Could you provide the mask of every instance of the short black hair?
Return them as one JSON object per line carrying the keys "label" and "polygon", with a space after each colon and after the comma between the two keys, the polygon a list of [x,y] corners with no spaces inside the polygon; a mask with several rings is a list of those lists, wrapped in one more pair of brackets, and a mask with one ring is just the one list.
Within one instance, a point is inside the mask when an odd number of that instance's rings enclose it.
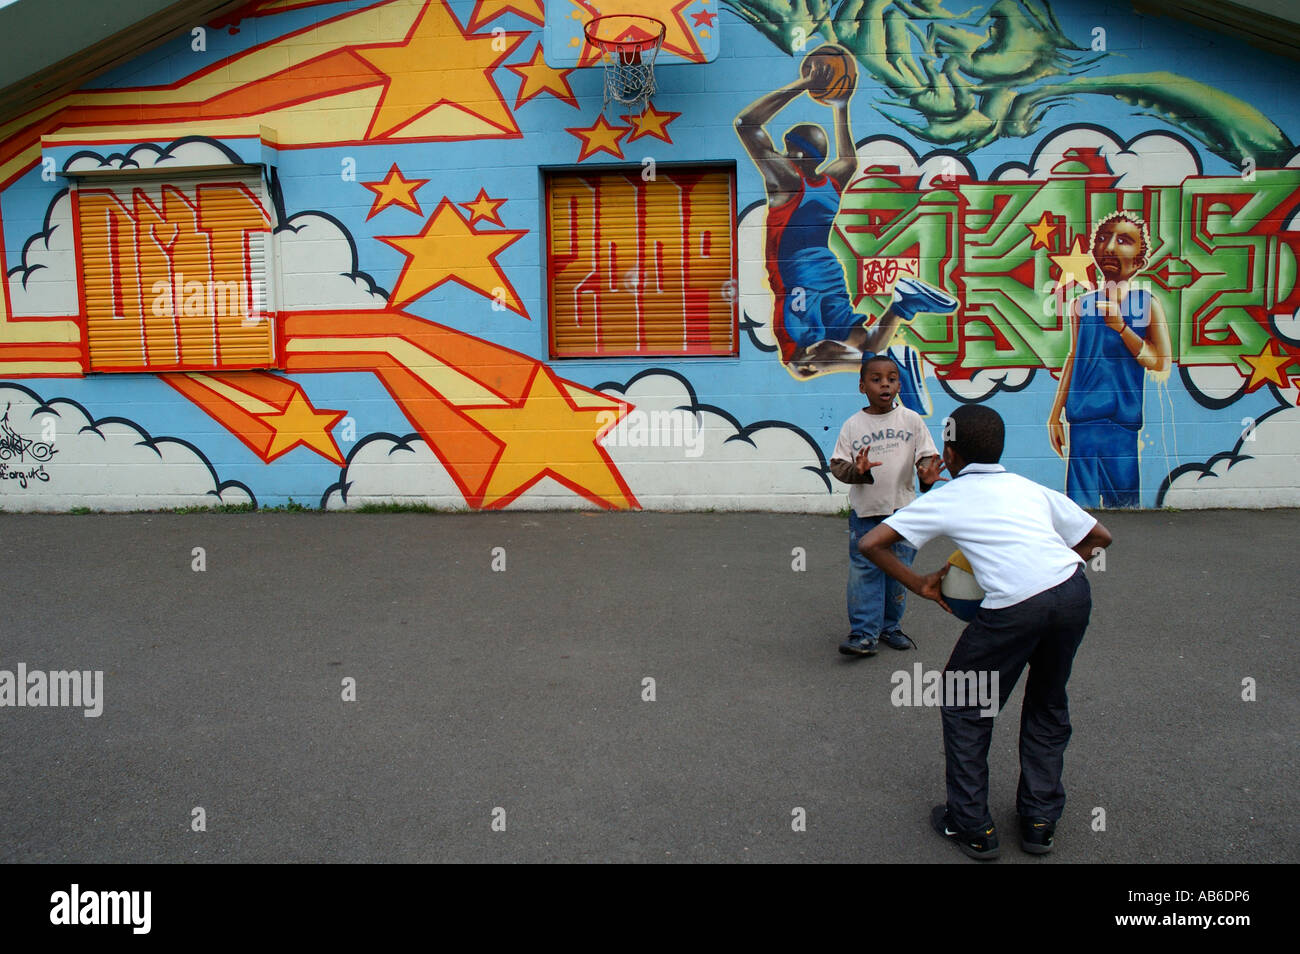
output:
{"label": "short black hair", "polygon": [[896,361],[890,355],[883,353],[878,353],[866,356],[861,363],[860,374],[860,381],[864,380],[869,366],[874,363],[883,362],[891,363],[901,376],[901,369]]}
{"label": "short black hair", "polygon": [[944,440],[965,463],[996,464],[1001,458],[1005,441],[1005,426],[1002,418],[994,409],[983,405],[971,404],[958,406],[945,423]]}

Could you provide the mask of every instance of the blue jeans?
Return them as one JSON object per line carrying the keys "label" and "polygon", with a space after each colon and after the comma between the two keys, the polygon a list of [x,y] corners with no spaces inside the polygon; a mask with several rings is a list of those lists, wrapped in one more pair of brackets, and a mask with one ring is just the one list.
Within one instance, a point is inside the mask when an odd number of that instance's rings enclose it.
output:
{"label": "blue jeans", "polygon": [[[847,605],[851,635],[866,635],[875,637],[899,631],[899,624],[904,613],[907,591],[903,585],[890,577],[859,552],[858,542],[882,521],[883,517],[862,518],[850,509],[850,569],[847,590]],[[916,554],[916,549],[901,541],[892,546],[892,552],[909,568]]]}

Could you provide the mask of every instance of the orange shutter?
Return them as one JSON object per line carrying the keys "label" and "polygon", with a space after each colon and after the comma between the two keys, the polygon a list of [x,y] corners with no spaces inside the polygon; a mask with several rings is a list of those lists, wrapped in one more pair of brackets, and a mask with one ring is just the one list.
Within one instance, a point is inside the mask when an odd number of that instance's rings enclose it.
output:
{"label": "orange shutter", "polygon": [[80,182],[76,195],[79,252],[91,371],[232,369],[274,367],[275,340],[267,280],[271,225],[260,175],[234,173],[197,179],[98,179]]}
{"label": "orange shutter", "polygon": [[736,352],[733,186],[731,171],[662,169],[647,182],[640,170],[554,175],[548,179],[549,263],[549,298],[552,356],[621,356],[730,355]]}

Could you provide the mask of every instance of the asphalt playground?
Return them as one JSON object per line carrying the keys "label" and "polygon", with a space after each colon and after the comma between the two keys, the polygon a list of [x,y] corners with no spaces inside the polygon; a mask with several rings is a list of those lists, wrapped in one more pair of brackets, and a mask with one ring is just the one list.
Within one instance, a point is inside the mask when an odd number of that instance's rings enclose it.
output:
{"label": "asphalt playground", "polygon": [[[0,576],[0,669],[103,671],[102,714],[88,719],[81,708],[0,706],[0,862],[862,862],[974,864],[928,830],[929,809],[944,799],[939,711],[892,704],[893,673],[941,669],[961,627],[935,605],[911,597],[904,625],[920,648],[857,659],[842,656],[848,521],[838,517],[747,513],[261,514],[0,515],[6,566]],[[1074,731],[1066,762],[1067,806],[1050,856],[1021,854],[1013,834],[1020,686],[999,718],[990,755],[993,813],[1003,839],[1001,865],[1300,862],[1295,789],[1300,702],[1294,573],[1300,512],[1276,511],[1099,513],[1116,540],[1092,579],[1095,612],[1069,684]],[[937,568],[952,547],[938,540],[919,553],[918,568]]]}

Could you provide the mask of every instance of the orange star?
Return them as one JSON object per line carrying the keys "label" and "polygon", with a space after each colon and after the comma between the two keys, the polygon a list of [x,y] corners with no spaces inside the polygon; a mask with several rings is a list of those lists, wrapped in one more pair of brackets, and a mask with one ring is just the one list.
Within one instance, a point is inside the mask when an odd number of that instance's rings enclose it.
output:
{"label": "orange star", "polygon": [[644,112],[639,115],[624,115],[620,117],[625,121],[632,123],[633,131],[626,139],[629,143],[645,136],[653,136],[671,144],[672,141],[666,130],[667,125],[682,114],[678,112],[660,111],[647,102]]}
{"label": "orange star", "polygon": [[329,431],[347,412],[339,410],[315,409],[301,391],[295,390],[284,407],[278,411],[254,415],[272,429],[272,438],[263,456],[268,463],[299,445],[307,446],[340,465],[344,464],[344,459]]}
{"label": "orange star", "polygon": [[1050,240],[1057,228],[1052,217],[1048,212],[1044,211],[1039,221],[1034,225],[1026,225],[1027,229],[1033,234],[1034,239],[1031,245],[1031,250],[1038,248],[1050,248]]}
{"label": "orange star", "polygon": [[477,198],[470,202],[462,202],[457,204],[471,213],[469,221],[471,226],[480,219],[486,220],[498,226],[504,225],[497,211],[507,200],[503,199],[493,199],[488,197],[485,189],[481,188]]}
{"label": "orange star", "polygon": [[604,448],[598,442],[598,435],[607,428],[611,409],[621,418],[627,407],[613,400],[600,405],[578,407],[548,366],[538,363],[518,403],[507,407],[461,408],[465,415],[488,430],[502,446],[481,490],[483,508],[505,506],[547,475],[593,502],[608,509],[636,506],[632,496]]}
{"label": "orange star", "polygon": [[513,12],[530,21],[540,25],[545,24],[544,0],[482,0],[478,0],[467,27],[472,33],[485,24],[501,16],[507,12]]}
{"label": "orange star", "polygon": [[397,204],[423,217],[423,213],[413,193],[429,181],[428,179],[404,179],[397,166],[393,163],[384,181],[360,183],[377,194],[367,217],[367,221],[392,204]]}
{"label": "orange star", "polygon": [[577,161],[580,162],[599,152],[606,152],[620,159],[624,158],[619,142],[629,131],[629,127],[613,126],[606,121],[602,113],[592,127],[566,128],[566,131],[584,141]]}
{"label": "orange star", "polygon": [[1057,282],[1057,288],[1067,287],[1072,281],[1090,287],[1092,286],[1090,272],[1093,262],[1083,237],[1077,235],[1072,249],[1062,254],[1049,255],[1050,261],[1060,269],[1060,276]]}
{"label": "orange star", "polygon": [[1247,392],[1253,392],[1266,382],[1273,382],[1282,388],[1288,387],[1287,377],[1281,370],[1293,361],[1289,354],[1277,354],[1276,343],[1271,338],[1259,355],[1243,355],[1245,361],[1252,366],[1252,373],[1247,388]]}
{"label": "orange star", "polygon": [[578,104],[575,96],[566,78],[573,70],[556,70],[547,65],[543,59],[543,46],[539,42],[529,63],[507,65],[507,69],[519,75],[523,80],[516,100],[515,109],[544,92],[550,93],[577,109]]}
{"label": "orange star", "polygon": [[376,236],[379,240],[402,252],[408,259],[399,276],[391,298],[391,306],[399,308],[451,280],[472,291],[501,302],[503,306],[523,316],[528,317],[516,293],[495,259],[499,253],[527,234],[527,230],[506,230],[476,231],[460,214],[450,200],[444,197],[422,231],[416,236]]}
{"label": "orange star", "polygon": [[[685,8],[694,4],[693,0],[619,0],[616,13],[652,17],[664,23],[666,29],[662,49],[697,63],[703,62],[704,54],[695,35],[685,20]],[[578,15],[584,24],[594,17],[601,15],[598,3],[594,0],[573,0]],[[578,66],[589,66],[597,62],[602,56],[601,52],[589,43],[584,43]]]}
{"label": "orange star", "polygon": [[428,3],[403,42],[355,47],[353,52],[388,77],[366,134],[367,139],[383,138],[444,104],[484,121],[512,137],[521,135],[512,115],[492,77],[493,70],[513,52],[526,33],[505,33],[510,39],[505,50],[496,50],[497,37],[468,36],[442,1]]}

